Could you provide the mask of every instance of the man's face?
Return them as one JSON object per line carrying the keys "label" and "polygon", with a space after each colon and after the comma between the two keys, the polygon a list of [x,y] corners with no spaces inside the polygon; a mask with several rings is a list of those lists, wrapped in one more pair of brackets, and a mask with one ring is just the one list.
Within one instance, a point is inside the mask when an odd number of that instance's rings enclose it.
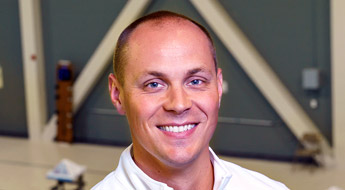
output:
{"label": "man's face", "polygon": [[111,87],[111,96],[114,104],[120,113],[126,114],[130,127],[133,143],[134,159],[138,161],[143,160],[161,163],[172,166],[183,166],[198,158],[202,154],[208,153],[208,145],[217,124],[218,112],[222,91],[222,76],[220,68],[216,73],[213,59],[207,38],[197,27],[191,24],[183,23],[179,25],[170,25],[159,28],[153,28],[148,24],[141,25],[132,33],[129,43],[128,59],[124,71],[124,83],[122,87],[113,75],[109,76]]}

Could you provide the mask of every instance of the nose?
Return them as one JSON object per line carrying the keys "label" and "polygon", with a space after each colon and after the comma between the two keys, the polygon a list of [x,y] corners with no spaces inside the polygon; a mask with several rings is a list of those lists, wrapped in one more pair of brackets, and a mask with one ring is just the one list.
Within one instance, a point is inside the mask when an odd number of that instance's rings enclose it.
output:
{"label": "nose", "polygon": [[178,86],[176,87],[172,87],[167,91],[166,98],[167,96],[165,103],[164,102],[164,107],[165,111],[172,112],[175,114],[179,115],[184,113],[190,109],[192,105],[192,102],[190,96],[183,87],[184,86]]}

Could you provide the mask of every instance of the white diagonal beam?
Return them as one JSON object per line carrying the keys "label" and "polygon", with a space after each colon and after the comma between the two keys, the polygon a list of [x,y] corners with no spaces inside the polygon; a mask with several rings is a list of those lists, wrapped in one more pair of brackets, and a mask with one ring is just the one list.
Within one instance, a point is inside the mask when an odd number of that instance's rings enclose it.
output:
{"label": "white diagonal beam", "polygon": [[341,0],[332,0],[331,3],[331,55],[332,64],[331,62],[332,80],[332,110],[333,132],[335,152],[338,160],[344,163],[345,158],[345,154],[344,150],[345,146],[345,88],[345,56],[344,52],[345,48],[345,27],[344,23],[345,17],[345,1]]}
{"label": "white diagonal beam", "polygon": [[[150,0],[140,0],[136,1],[128,1],[124,8],[122,10],[95,51],[82,71],[74,84],[73,89],[73,102],[74,112],[76,112],[82,104],[96,83],[103,73],[107,66],[115,48],[116,40],[119,36],[125,27],[133,21],[139,16],[140,16],[150,2]],[[46,127],[43,137],[46,140],[52,140],[56,135],[56,126],[55,122],[57,117],[53,115],[50,120]]]}
{"label": "white diagonal beam", "polygon": [[27,122],[29,137],[32,140],[40,140],[43,127],[45,124],[47,115],[45,82],[44,71],[44,58],[42,37],[40,0],[19,0],[20,23],[21,29],[22,54],[24,74],[25,97]]}
{"label": "white diagonal beam", "polygon": [[269,66],[267,63],[237,25],[230,17],[219,3],[214,0],[190,0],[218,36],[226,47],[236,59],[240,65],[251,79],[264,96],[270,103],[298,139],[301,140],[305,134],[316,134],[320,136],[322,140],[322,145],[329,151],[331,150],[327,141],[315,125],[292,95]]}

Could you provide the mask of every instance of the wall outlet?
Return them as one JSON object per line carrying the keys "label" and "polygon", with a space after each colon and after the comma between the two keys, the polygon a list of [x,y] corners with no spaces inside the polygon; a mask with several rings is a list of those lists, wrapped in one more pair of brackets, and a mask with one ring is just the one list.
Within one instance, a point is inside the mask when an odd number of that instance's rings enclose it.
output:
{"label": "wall outlet", "polygon": [[302,85],[303,89],[308,90],[319,90],[320,88],[320,70],[316,68],[306,68],[302,70]]}
{"label": "wall outlet", "polygon": [[4,88],[3,74],[2,68],[0,64],[0,89]]}

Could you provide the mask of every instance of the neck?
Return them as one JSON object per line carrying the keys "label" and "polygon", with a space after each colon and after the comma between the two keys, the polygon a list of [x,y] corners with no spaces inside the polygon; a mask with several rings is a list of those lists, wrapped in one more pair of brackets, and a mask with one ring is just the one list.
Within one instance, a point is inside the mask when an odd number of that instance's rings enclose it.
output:
{"label": "neck", "polygon": [[[134,155],[134,160],[135,162],[141,170],[153,179],[165,183],[170,187],[171,187],[175,190],[192,189],[205,190],[209,190],[213,189],[214,177],[213,166],[211,162],[208,147],[194,160],[187,164],[178,166],[170,165],[165,164],[156,159],[151,157],[150,160],[146,160],[137,159],[135,151],[133,151]],[[139,158],[143,158],[140,155]],[[150,158],[146,156],[145,158]]]}

